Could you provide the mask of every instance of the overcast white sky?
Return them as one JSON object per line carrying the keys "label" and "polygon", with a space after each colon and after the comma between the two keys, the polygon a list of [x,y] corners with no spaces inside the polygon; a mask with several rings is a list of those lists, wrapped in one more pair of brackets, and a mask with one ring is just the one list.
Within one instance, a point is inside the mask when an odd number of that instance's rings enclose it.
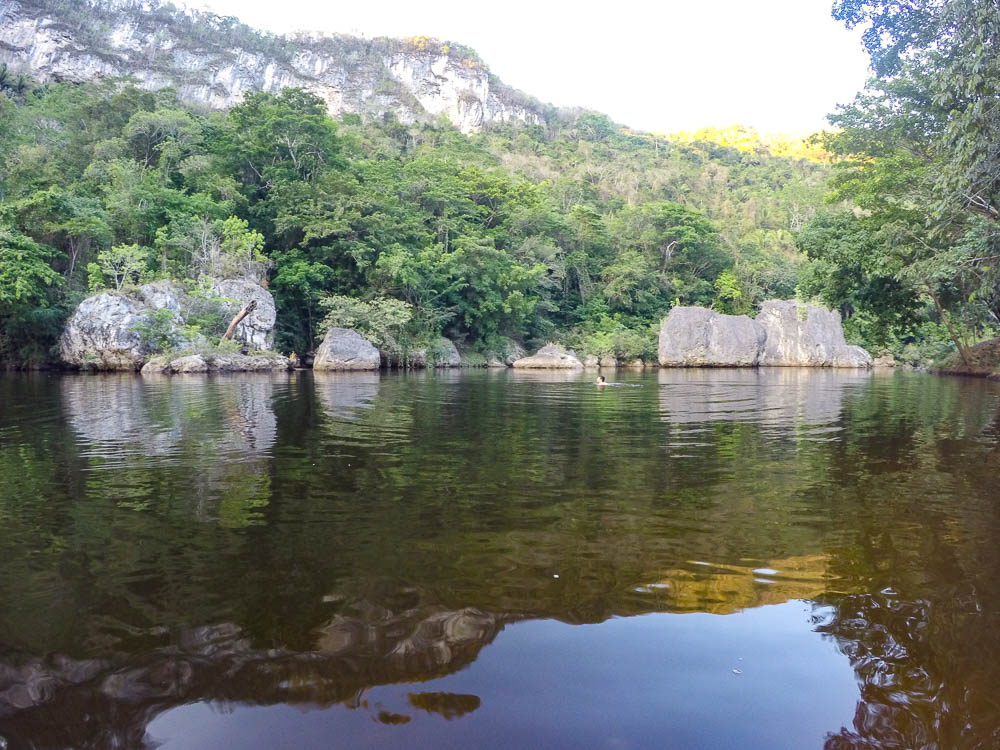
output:
{"label": "overcast white sky", "polygon": [[850,101],[865,82],[868,59],[860,45],[859,32],[849,32],[830,16],[831,0],[675,0],[590,3],[536,0],[496,0],[490,3],[458,0],[317,2],[313,0],[188,0],[188,5],[238,17],[250,25],[280,33],[296,30],[349,33],[366,36],[431,36],[472,46],[500,79],[544,101],[563,106],[582,106],[605,112],[615,120],[638,129],[667,132],[741,123],[765,132],[806,134],[826,126],[825,116],[839,103]]}

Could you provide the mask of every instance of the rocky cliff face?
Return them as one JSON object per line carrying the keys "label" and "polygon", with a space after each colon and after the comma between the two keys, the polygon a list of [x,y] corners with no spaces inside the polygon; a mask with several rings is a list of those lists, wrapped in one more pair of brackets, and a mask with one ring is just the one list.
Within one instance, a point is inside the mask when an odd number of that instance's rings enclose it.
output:
{"label": "rocky cliff face", "polygon": [[[157,746],[145,732],[150,721],[172,707],[197,702],[328,706],[340,702],[351,702],[371,686],[404,682],[417,683],[454,673],[473,662],[482,648],[492,642],[505,625],[525,618],[467,608],[451,611],[439,606],[423,606],[400,613],[371,607],[362,615],[336,616],[317,631],[314,648],[303,652],[282,648],[256,649],[248,635],[234,623],[217,623],[180,631],[172,645],[139,655],[116,653],[81,659],[62,654],[39,657],[4,652],[0,659],[0,724],[4,729],[3,746],[43,748],[145,748]],[[455,718],[455,710],[474,711],[479,704],[475,697],[444,693],[410,694],[453,699],[449,718]],[[430,712],[434,707],[411,699],[410,704]]]}
{"label": "rocky cliff face", "polygon": [[443,115],[464,132],[474,132],[490,122],[518,121],[537,124],[544,122],[541,104],[499,82],[470,49],[422,37],[404,40],[355,38],[344,35],[279,37],[257,32],[232,19],[194,11],[183,12],[131,0],[88,0],[72,5],[51,0],[0,0],[0,62],[42,81],[83,81],[132,75],[144,89],[175,88],[183,100],[210,108],[224,108],[239,103],[247,93],[258,91],[277,92],[286,87],[301,87],[325,99],[330,115],[349,113],[376,115],[391,111],[404,123],[429,120]]}
{"label": "rocky cliff face", "polygon": [[77,368],[103,370],[138,370],[152,351],[143,341],[136,326],[149,322],[149,309],[136,300],[117,294],[105,292],[84,299],[68,322],[60,339],[60,357],[65,364]]}
{"label": "rocky cliff face", "polygon": [[685,367],[714,366],[723,367],[758,366],[871,368],[872,357],[862,347],[846,345],[839,314],[816,306],[801,304],[793,300],[772,300],[764,303],[754,321],[745,316],[723,315],[707,309],[694,307],[673,307],[661,325],[658,349],[659,363],[665,367]]}

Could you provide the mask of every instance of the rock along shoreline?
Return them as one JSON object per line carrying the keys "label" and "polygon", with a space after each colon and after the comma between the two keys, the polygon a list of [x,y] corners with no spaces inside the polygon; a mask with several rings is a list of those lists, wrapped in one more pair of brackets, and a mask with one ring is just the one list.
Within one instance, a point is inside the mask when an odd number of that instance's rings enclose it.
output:
{"label": "rock along shoreline", "polygon": [[[557,343],[548,343],[530,355],[513,340],[504,343],[504,350],[487,355],[459,350],[453,341],[441,336],[403,358],[386,354],[354,329],[332,327],[316,349],[311,368],[317,371],[374,371],[391,368],[511,367],[517,370],[579,370],[609,367],[802,367],[871,368],[875,363],[866,350],[846,343],[838,312],[792,300],[765,301],[756,317],[722,314],[706,308],[683,306],[673,307],[660,324],[656,361],[627,360],[592,353],[581,357]],[[111,371],[138,371],[145,375],[283,371],[295,369],[297,362],[272,350],[276,313],[273,298],[261,285],[248,280],[212,280],[208,282],[213,293],[225,302],[227,314],[252,300],[256,303],[254,311],[235,328],[234,342],[243,353],[212,347],[204,337],[184,338],[184,321],[199,305],[197,294],[186,292],[173,282],[149,283],[130,295],[105,291],[83,300],[68,322],[60,340],[60,357],[64,366],[84,370]],[[157,318],[180,344],[178,353],[158,353],[139,329]]]}

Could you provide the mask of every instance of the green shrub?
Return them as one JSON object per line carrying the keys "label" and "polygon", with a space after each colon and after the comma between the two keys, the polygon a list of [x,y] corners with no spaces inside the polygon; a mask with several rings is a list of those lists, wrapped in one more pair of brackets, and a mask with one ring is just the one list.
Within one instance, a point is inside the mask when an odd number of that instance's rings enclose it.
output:
{"label": "green shrub", "polygon": [[159,352],[169,352],[178,346],[182,340],[182,336],[176,324],[176,320],[172,311],[166,308],[161,308],[152,312],[144,319],[132,326],[132,330],[139,333],[141,343],[144,348]]}
{"label": "green shrub", "polygon": [[648,361],[656,360],[659,324],[645,324],[641,322],[629,323],[606,315],[597,325],[571,331],[565,338],[567,345],[581,355],[611,356],[623,361],[633,360],[638,358]]}
{"label": "green shrub", "polygon": [[192,286],[187,290],[186,311],[185,317],[187,325],[194,334],[200,333],[208,338],[218,338],[224,333],[232,317],[226,303],[226,299],[214,293],[205,281]]}

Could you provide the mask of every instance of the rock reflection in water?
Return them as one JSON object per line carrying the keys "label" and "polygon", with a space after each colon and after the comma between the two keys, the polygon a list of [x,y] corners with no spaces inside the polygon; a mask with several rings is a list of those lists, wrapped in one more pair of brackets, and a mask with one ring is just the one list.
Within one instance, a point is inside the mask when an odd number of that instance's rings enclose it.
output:
{"label": "rock reflection in water", "polygon": [[97,496],[118,495],[120,505],[137,509],[148,508],[163,499],[159,488],[150,484],[150,470],[157,466],[186,468],[181,483],[197,517],[236,527],[252,524],[269,501],[270,483],[267,460],[277,438],[277,422],[272,406],[274,381],[284,375],[246,375],[241,377],[145,379],[131,374],[66,377],[59,381],[70,424],[83,443],[81,450],[93,471],[86,477],[87,491]]}
{"label": "rock reflection in water", "polygon": [[67,377],[60,380],[62,395],[70,424],[87,446],[87,454],[105,458],[112,458],[128,452],[146,456],[163,456],[171,454],[182,439],[185,412],[191,406],[188,400],[194,393],[185,392],[179,380],[172,389],[173,382],[166,381],[158,392],[146,381],[130,373]]}
{"label": "rock reflection in water", "polygon": [[[452,612],[430,604],[395,613],[363,601],[352,606],[364,615],[337,615],[319,631],[313,651],[296,652],[281,648],[257,648],[236,624],[226,623],[184,630],[170,636],[172,643],[136,656],[114,654],[102,659],[80,660],[57,654],[42,658],[4,654],[0,662],[0,728],[11,748],[137,748],[150,746],[145,729],[155,716],[173,707],[203,700],[217,705],[282,703],[327,706],[341,702],[357,707],[364,689],[397,682],[421,682],[451,673],[473,662],[481,649],[493,640],[504,625],[519,618],[468,608]],[[478,697],[429,693],[413,695],[412,706],[453,719],[478,708]]]}
{"label": "rock reflection in water", "polygon": [[85,442],[87,455],[105,459],[114,459],[129,456],[164,456],[176,454],[185,442],[195,442],[215,455],[233,452],[264,455],[276,440],[276,421],[271,405],[273,386],[272,376],[188,380],[180,378],[147,380],[131,374],[65,377],[60,382],[70,423]]}
{"label": "rock reflection in water", "polygon": [[436,713],[448,720],[454,720],[474,711],[480,707],[481,699],[475,695],[459,694],[443,692],[420,692],[418,693],[408,693],[407,700],[412,706],[423,710],[429,713]]}
{"label": "rock reflection in water", "polygon": [[845,395],[868,384],[872,377],[870,372],[863,371],[796,368],[762,368],[722,370],[684,370],[664,369],[659,372],[661,417],[666,423],[693,424],[721,421],[733,422],[748,421],[760,424],[786,427],[795,425],[820,426],[833,423],[841,417]]}
{"label": "rock reflection in water", "polygon": [[355,420],[362,416],[358,410],[371,409],[378,393],[382,376],[378,373],[356,372],[317,372],[312,374],[316,394],[328,416],[349,420]]}

